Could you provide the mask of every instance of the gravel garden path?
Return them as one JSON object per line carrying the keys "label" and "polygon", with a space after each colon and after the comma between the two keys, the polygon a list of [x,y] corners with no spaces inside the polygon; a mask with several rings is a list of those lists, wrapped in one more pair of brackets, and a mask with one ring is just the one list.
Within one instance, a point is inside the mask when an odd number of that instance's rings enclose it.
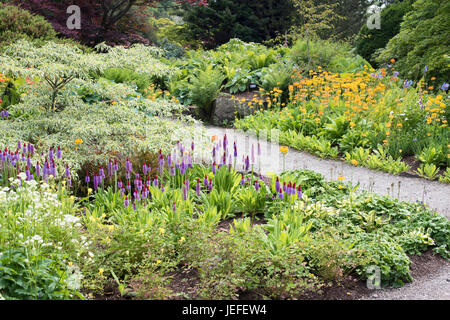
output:
{"label": "gravel garden path", "polygon": [[[354,166],[341,161],[320,159],[305,152],[290,149],[285,158],[284,164],[279,144],[260,140],[261,156],[260,161],[256,160],[256,171],[260,167],[262,173],[270,172],[281,173],[283,169],[287,170],[303,168],[312,170],[323,174],[327,180],[336,180],[339,175],[345,177],[345,181],[350,181],[354,184],[360,182],[360,188],[380,194],[389,195],[404,201],[421,201],[431,208],[450,219],[450,185],[414,177],[397,176],[382,172]],[[389,289],[377,290],[361,298],[367,300],[450,300],[450,262],[440,258],[430,258],[426,260],[424,255],[423,261],[413,262],[411,268],[414,281],[398,289]],[[226,134],[231,145],[235,140],[239,154],[251,154],[251,146],[254,145],[256,156],[258,139],[254,136],[238,130],[209,126],[205,128],[207,135],[221,138]],[[238,165],[242,165],[242,159],[238,158]]]}
{"label": "gravel garden path", "polygon": [[[354,166],[343,161],[321,159],[306,152],[298,151],[290,148],[283,165],[283,156],[280,152],[280,144],[260,140],[261,154],[260,162],[256,159],[255,171],[260,170],[262,174],[269,172],[280,173],[284,170],[301,169],[309,169],[322,174],[328,180],[337,180],[338,176],[342,176],[353,184],[360,183],[359,189],[367,190],[384,195],[389,195],[404,201],[422,201],[429,207],[450,219],[450,184],[446,184],[411,176],[398,176],[387,173]],[[253,143],[256,158],[258,139],[254,136],[235,129],[207,126],[206,131],[207,135],[221,138],[226,134],[231,145],[235,140],[238,151],[238,169],[242,164],[241,154],[251,155],[251,147]]]}

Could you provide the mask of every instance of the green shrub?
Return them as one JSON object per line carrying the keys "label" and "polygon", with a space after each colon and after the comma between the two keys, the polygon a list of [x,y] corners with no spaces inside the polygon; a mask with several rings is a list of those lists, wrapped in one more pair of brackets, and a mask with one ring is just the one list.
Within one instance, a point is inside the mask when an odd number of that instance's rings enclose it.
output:
{"label": "green shrub", "polygon": [[[308,68],[311,70],[317,70],[318,65],[330,72],[339,73],[348,72],[352,72],[363,69],[363,66],[368,64],[365,60],[360,57],[350,53],[350,48],[347,44],[339,42],[333,42],[319,39],[306,41],[307,40],[299,39],[292,48],[289,55],[290,59],[301,68]],[[309,70],[305,70],[307,73]]]}
{"label": "green shrub", "polygon": [[[417,81],[424,77],[428,81],[432,77],[436,77],[440,84],[447,80],[450,73],[450,58],[448,54],[450,45],[447,26],[450,24],[450,2],[446,1],[432,0],[417,0],[413,5],[413,10],[406,14],[399,33],[389,41],[386,47],[375,60],[380,63],[387,63],[392,57],[397,60],[395,67],[403,77]],[[427,72],[424,73],[425,66],[427,66]]]}
{"label": "green shrub", "polygon": [[56,38],[56,33],[51,24],[42,16],[32,14],[29,12],[13,5],[6,5],[0,4],[0,45],[4,46],[14,42],[20,39],[27,39],[32,40],[36,39],[41,40],[50,40]]}
{"label": "green shrub", "polygon": [[33,254],[21,248],[19,249],[10,248],[2,250],[0,249],[0,293],[5,299],[22,300],[56,300],[73,298],[72,291],[67,288],[67,275],[60,261]]}
{"label": "green shrub", "polygon": [[363,25],[355,42],[356,52],[368,61],[374,66],[377,64],[373,55],[379,49],[383,49],[391,38],[398,34],[400,30],[400,25],[405,14],[412,10],[412,4],[415,0],[408,0],[404,1],[398,1],[389,5],[381,11],[381,29],[369,29],[366,24]]}
{"label": "green shrub", "polygon": [[211,65],[208,65],[205,70],[199,70],[197,74],[190,77],[190,82],[189,86],[190,92],[190,96],[192,103],[200,107],[200,111],[202,116],[206,119],[211,120],[213,113],[213,102],[218,96],[221,90],[223,81],[225,77],[220,70],[216,69]]}

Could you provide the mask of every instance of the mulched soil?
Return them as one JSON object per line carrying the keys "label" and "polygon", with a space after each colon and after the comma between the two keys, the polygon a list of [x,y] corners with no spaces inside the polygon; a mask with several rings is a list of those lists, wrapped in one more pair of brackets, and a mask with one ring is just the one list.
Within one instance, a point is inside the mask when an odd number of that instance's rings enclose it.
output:
{"label": "mulched soil", "polygon": [[[332,283],[323,287],[321,293],[313,292],[303,294],[296,298],[299,300],[356,300],[376,293],[376,291],[368,289],[365,282],[359,279],[353,275],[349,275],[338,283]],[[198,295],[197,290],[198,290],[199,278],[197,270],[192,268],[180,268],[179,270],[168,275],[173,278],[168,288],[173,292],[171,299],[176,300],[191,300],[196,299]],[[431,249],[420,255],[410,255],[411,262],[411,274],[414,279],[418,279],[440,269],[447,262],[438,255],[433,254]],[[105,294],[94,296],[94,300],[128,300],[132,297],[122,297],[115,282],[111,281],[105,289]],[[263,296],[256,290],[242,292],[239,296],[239,300],[262,300]],[[217,228],[227,228],[226,222],[233,223],[228,220],[222,221],[222,226]],[[262,221],[256,221],[256,224],[264,223]]]}

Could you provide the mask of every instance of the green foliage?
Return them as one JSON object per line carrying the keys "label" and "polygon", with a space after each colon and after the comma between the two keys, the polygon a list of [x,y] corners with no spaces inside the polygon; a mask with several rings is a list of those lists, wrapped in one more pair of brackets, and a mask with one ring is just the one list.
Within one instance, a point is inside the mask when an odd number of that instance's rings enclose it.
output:
{"label": "green foliage", "polygon": [[408,0],[404,1],[398,1],[387,6],[380,12],[380,22],[382,26],[380,29],[369,29],[367,25],[363,25],[355,42],[356,52],[369,62],[374,66],[377,64],[374,55],[378,49],[383,49],[389,41],[392,38],[399,33],[401,23],[405,14],[412,10],[412,4],[415,0]]}
{"label": "green foliage", "polygon": [[22,300],[65,300],[70,298],[74,298],[73,291],[67,288],[67,275],[61,262],[57,260],[46,258],[42,256],[34,254],[23,249],[9,248],[2,248],[0,251],[0,292],[5,299]]}
{"label": "green foliage", "polygon": [[[427,80],[433,76],[439,79],[440,83],[448,80],[448,75],[450,72],[448,51],[450,44],[448,36],[448,31],[446,27],[450,24],[450,3],[437,0],[418,0],[412,5],[413,9],[405,15],[398,34],[389,41],[385,49],[383,49],[377,59],[378,63],[385,63],[392,58],[397,59],[396,68],[402,76],[409,79],[418,80],[424,78]],[[424,67],[427,66],[428,72],[424,74]]]}
{"label": "green foliage", "polygon": [[213,48],[227,42],[233,38],[238,38],[244,41],[251,42],[261,42],[269,40],[279,34],[283,34],[291,26],[291,18],[294,14],[292,1],[284,0],[245,1],[229,0],[213,1],[206,6],[191,7],[185,12],[184,19],[187,23],[187,27],[192,39],[201,40],[204,45],[208,48]]}
{"label": "green foliage", "polygon": [[[330,72],[340,73],[349,72],[354,72],[363,70],[364,65],[369,65],[362,57],[350,53],[350,47],[344,43],[340,42],[333,42],[319,39],[313,40],[299,39],[293,46],[289,55],[293,62],[301,68],[305,69],[309,66],[310,69],[315,70],[320,66]],[[307,72],[310,70],[304,70]]]}
{"label": "green foliage", "polygon": [[28,11],[20,8],[14,5],[8,5],[0,4],[0,42],[2,47],[15,42],[21,39],[34,40],[42,42],[48,40],[56,39],[56,33],[51,24],[43,17],[38,15],[32,14]]}
{"label": "green foliage", "polygon": [[189,95],[192,103],[200,107],[201,108],[202,116],[210,120],[213,114],[213,102],[218,96],[221,90],[224,77],[220,70],[214,69],[212,65],[208,65],[205,70],[199,70],[198,74],[194,75],[190,77],[189,90]]}

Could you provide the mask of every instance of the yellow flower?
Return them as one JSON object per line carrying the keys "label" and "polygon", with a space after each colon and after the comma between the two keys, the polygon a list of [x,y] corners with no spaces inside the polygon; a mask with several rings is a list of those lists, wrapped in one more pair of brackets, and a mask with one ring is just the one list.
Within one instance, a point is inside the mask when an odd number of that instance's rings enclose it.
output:
{"label": "yellow flower", "polygon": [[350,122],[350,126],[353,127],[357,126],[356,125],[354,122]]}
{"label": "yellow flower", "polygon": [[185,241],[185,237],[181,237],[179,241],[181,243],[183,243]]}
{"label": "yellow flower", "polygon": [[345,177],[343,176],[338,176],[338,180],[340,181],[345,180]]}
{"label": "yellow flower", "polygon": [[280,152],[284,154],[288,153],[289,149],[287,146],[281,146],[280,148]]}
{"label": "yellow flower", "polygon": [[157,260],[156,263],[158,266],[161,262],[161,260]]}
{"label": "yellow flower", "polygon": [[165,229],[161,228],[159,228],[159,232],[162,236],[165,232]]}
{"label": "yellow flower", "polygon": [[75,144],[78,145],[82,144],[83,142],[84,141],[80,138],[79,138],[75,140]]}
{"label": "yellow flower", "polygon": [[339,185],[338,188],[341,189],[342,189],[342,185]]}
{"label": "yellow flower", "polygon": [[99,272],[98,272],[102,277],[104,270],[103,268],[99,268]]}

